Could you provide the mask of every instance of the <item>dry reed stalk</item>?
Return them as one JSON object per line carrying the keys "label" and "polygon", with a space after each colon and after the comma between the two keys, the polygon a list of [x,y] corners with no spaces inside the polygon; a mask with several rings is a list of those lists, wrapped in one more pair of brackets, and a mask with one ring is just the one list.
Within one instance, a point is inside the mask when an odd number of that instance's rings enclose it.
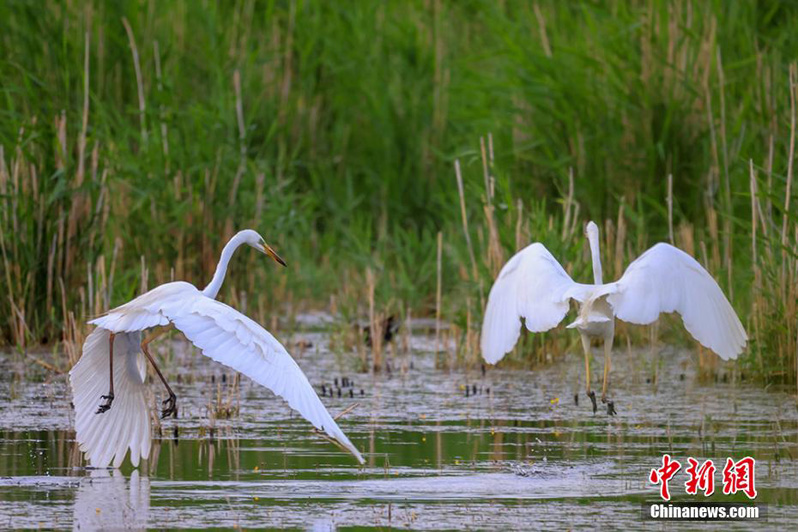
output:
{"label": "dry reed stalk", "polygon": [[[236,117],[239,135],[239,162],[229,194],[228,203],[231,213],[235,202],[239,186],[246,169],[246,130],[244,120],[240,72],[238,69],[234,71],[233,80],[236,102]],[[231,215],[226,220],[224,233],[226,239],[232,236],[233,232],[233,220]]]}
{"label": "dry reed stalk", "polygon": [[[5,275],[9,301],[13,304],[14,298],[14,293],[11,274],[12,272],[12,266],[10,263],[6,249],[4,233],[0,230],[0,252],[2,255]],[[13,312],[9,312],[9,325],[11,325],[13,331]]]}
{"label": "dry reed stalk", "polygon": [[694,257],[696,256],[693,228],[689,223],[683,222],[679,226],[677,240],[678,247]]}
{"label": "dry reed stalk", "polygon": [[374,371],[380,371],[382,367],[382,330],[378,314],[375,310],[375,294],[376,282],[374,274],[370,266],[366,272],[366,281],[368,297],[369,311],[369,327],[373,359],[372,362],[372,367]]}
{"label": "dry reed stalk", "polygon": [[515,250],[516,252],[520,250],[525,242],[522,232],[523,220],[523,201],[519,198],[516,203],[517,207],[517,216],[515,228]]}
{"label": "dry reed stalk", "polygon": [[134,64],[135,76],[136,76],[138,99],[140,123],[141,137],[144,145],[146,146],[148,141],[148,135],[146,127],[146,105],[142,75],[138,50],[136,45],[135,38],[131,27],[126,17],[122,17],[122,22],[128,37]]}
{"label": "dry reed stalk", "polygon": [[[474,251],[468,227],[468,223],[465,200],[464,189],[459,160],[455,160],[455,170],[460,201],[460,206],[463,229],[467,245],[472,268],[472,278],[474,282],[479,282],[477,267]],[[480,300],[482,300],[482,288],[481,283],[479,283],[480,295]]]}
{"label": "dry reed stalk", "polygon": [[488,160],[486,152],[484,138],[480,138],[483,171],[485,182],[486,205],[484,206],[484,210],[488,232],[488,243],[487,264],[493,278],[496,276],[504,263],[504,257],[503,248],[500,241],[498,229],[496,225],[494,214],[494,207],[491,200],[493,196],[492,178],[490,176],[488,168]]}
{"label": "dry reed stalk", "polygon": [[149,283],[148,280],[149,275],[149,271],[146,266],[145,261],[144,255],[141,255],[140,260],[140,294],[143,294],[147,292]]}
{"label": "dry reed stalk", "polygon": [[483,175],[485,183],[486,198],[486,202],[489,206],[492,202],[492,192],[490,184],[490,176],[488,168],[488,164],[486,151],[486,147],[484,137],[480,137],[480,145],[482,162],[483,170]]}
{"label": "dry reed stalk", "polygon": [[488,234],[488,241],[487,264],[492,277],[495,278],[504,263],[504,255],[503,248],[500,241],[498,229],[495,222],[494,215],[494,209],[493,205],[485,205],[484,208]]}
{"label": "dry reed stalk", "polygon": [[533,9],[538,23],[541,42],[542,47],[547,58],[552,58],[552,52],[548,38],[547,33],[546,26],[546,22],[544,17],[537,2],[533,3]]}
{"label": "dry reed stalk", "polygon": [[94,280],[91,265],[92,264],[86,263],[87,277],[88,298],[89,304],[89,313],[93,315],[94,293]]}
{"label": "dry reed stalk", "polygon": [[436,263],[437,267],[436,288],[435,337],[436,354],[440,352],[441,311],[442,287],[442,232],[439,231],[437,235],[437,258]]}
{"label": "dry reed stalk", "polygon": [[[167,177],[170,173],[170,162],[168,136],[168,128],[165,119],[164,107],[162,103],[159,107],[159,117],[162,141],[162,146],[165,162],[164,172]],[[155,64],[157,87],[159,95],[163,92],[162,78],[161,61],[158,41],[156,39],[153,43]]]}
{"label": "dry reed stalk", "polygon": [[572,214],[571,213],[574,195],[574,187],[573,168],[569,168],[569,177],[568,194],[565,200],[563,208],[564,212],[564,218],[562,235],[562,239],[565,240],[570,236],[569,232]]}
{"label": "dry reed stalk", "polygon": [[618,210],[617,223],[617,229],[615,245],[614,265],[615,269],[616,277],[623,271],[623,264],[627,227],[624,215],[623,214],[625,206],[625,197],[622,196]]}
{"label": "dry reed stalk", "polygon": [[792,63],[789,68],[789,77],[790,107],[791,111],[790,118],[790,137],[787,178],[785,193],[785,198],[783,219],[781,237],[782,250],[781,291],[784,298],[786,298],[787,290],[785,275],[785,265],[787,261],[787,228],[791,195],[791,191],[793,176],[793,167],[795,151],[796,119],[796,86],[798,83],[798,68],[797,63]]}
{"label": "dry reed stalk", "polygon": [[[752,159],[749,159],[750,192],[751,196],[751,217],[752,225],[751,229],[752,261],[754,276],[754,280],[751,315],[754,324],[755,338],[760,338],[759,308],[761,291],[761,275],[759,267],[757,251],[757,182]],[[764,365],[761,350],[757,344],[757,360],[761,371],[764,375]]]}
{"label": "dry reed stalk", "polygon": [[53,302],[53,295],[54,273],[56,250],[57,236],[54,232],[47,259],[46,290],[46,303],[45,308],[49,309],[52,308]]}
{"label": "dry reed stalk", "polygon": [[723,185],[725,210],[723,219],[724,229],[723,233],[724,253],[724,261],[727,273],[727,285],[730,300],[733,301],[732,264],[732,248],[733,244],[731,236],[731,220],[733,213],[733,209],[731,195],[731,187],[729,174],[728,161],[729,157],[727,145],[725,101],[725,81],[720,46],[716,50],[716,63],[718,75],[720,106],[720,130],[721,146],[723,157],[723,164],[724,180]]}
{"label": "dry reed stalk", "polygon": [[673,220],[673,175],[668,173],[667,184],[667,202],[668,216],[669,238],[670,244],[673,245],[674,243]]}
{"label": "dry reed stalk", "polygon": [[709,234],[711,239],[712,245],[711,263],[709,266],[710,271],[716,271],[719,269],[721,262],[720,258],[719,239],[719,234],[717,212],[710,203],[707,208],[707,219],[709,227]]}

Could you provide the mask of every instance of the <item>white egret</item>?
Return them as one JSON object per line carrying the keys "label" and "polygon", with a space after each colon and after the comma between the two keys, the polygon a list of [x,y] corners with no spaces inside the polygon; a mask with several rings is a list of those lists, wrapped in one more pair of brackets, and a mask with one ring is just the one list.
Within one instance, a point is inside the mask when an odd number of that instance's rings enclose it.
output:
{"label": "white egret", "polygon": [[[225,246],[211,282],[201,291],[187,282],[173,282],[164,284],[89,322],[97,326],[84,343],[82,357],[69,373],[72,388],[77,441],[93,467],[121,466],[129,448],[132,465],[137,466],[140,458],[148,458],[151,441],[151,426],[145,393],[146,359],[151,363],[170,396],[164,401],[163,417],[176,415],[176,397],[148,350],[148,343],[174,326],[207,356],[247,376],[287,401],[289,405],[319,430],[348,450],[363,464],[362,456],[332,418],[302,371],[283,346],[267,331],[248,317],[215,299],[221,287],[232,255],[240,245],[250,245],[284,266],[284,262],[256,231],[245,230],[236,234]],[[142,331],[159,327],[157,332],[142,341]],[[107,396],[103,392],[110,376],[110,387]],[[99,399],[104,400],[97,410]]]}
{"label": "white egret", "polygon": [[[513,256],[503,267],[490,292],[481,334],[481,348],[485,361],[494,365],[511,351],[519,338],[522,318],[529,332],[544,332],[556,327],[568,313],[571,298],[581,305],[576,320],[566,327],[579,330],[585,354],[586,390],[596,412],[596,398],[590,384],[590,339],[598,337],[604,340],[604,380],[602,390],[602,401],[607,402],[607,384],[614,333],[615,317],[630,323],[643,325],[655,322],[661,313],[679,312],[687,330],[699,342],[726,360],[736,358],[746,345],[747,335],[732,307],[711,275],[691,256],[675,247],[664,243],[656,244],[631,263],[617,282],[603,284],[599,248],[599,232],[596,224],[590,221],[585,229],[592,257],[594,284],[575,283],[542,243],[533,243]],[[608,413],[614,414],[614,404],[608,402]]]}

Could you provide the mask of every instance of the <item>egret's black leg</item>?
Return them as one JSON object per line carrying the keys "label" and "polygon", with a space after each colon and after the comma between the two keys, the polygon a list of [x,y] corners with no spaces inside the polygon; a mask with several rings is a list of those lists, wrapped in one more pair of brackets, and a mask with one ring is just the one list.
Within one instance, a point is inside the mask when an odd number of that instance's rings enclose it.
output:
{"label": "egret's black leg", "polygon": [[161,402],[164,406],[161,412],[161,418],[164,419],[171,416],[177,418],[176,396],[167,382],[152,356],[149,352],[147,347],[149,343],[172,328],[174,326],[170,324],[169,326],[152,335],[141,342],[141,349],[156,372],[161,381],[164,385],[169,395],[167,399]]}
{"label": "egret's black leg", "polygon": [[611,367],[611,354],[613,342],[613,336],[609,336],[604,338],[604,349],[605,353],[604,364],[604,379],[603,383],[601,401],[607,405],[607,414],[611,416],[617,413],[614,406],[614,402],[607,399],[607,394],[609,379],[609,374]]}
{"label": "egret's black leg", "polygon": [[588,398],[590,399],[592,403],[593,413],[595,414],[597,411],[597,403],[595,391],[590,390],[587,394]]}
{"label": "egret's black leg", "polygon": [[592,403],[594,415],[597,411],[597,404],[595,392],[591,390],[590,381],[590,339],[586,334],[582,333],[581,338],[585,355],[586,388],[586,394]]}
{"label": "egret's black leg", "polygon": [[114,381],[113,358],[113,350],[115,334],[110,332],[109,349],[110,384],[109,392],[107,395],[103,395],[100,397],[106,401],[101,403],[96,414],[104,413],[110,409],[114,398]]}

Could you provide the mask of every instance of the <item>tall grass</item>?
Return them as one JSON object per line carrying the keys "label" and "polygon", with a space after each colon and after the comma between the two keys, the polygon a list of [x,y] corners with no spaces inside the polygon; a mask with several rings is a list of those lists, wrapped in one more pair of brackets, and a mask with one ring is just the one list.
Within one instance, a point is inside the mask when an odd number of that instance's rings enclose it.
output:
{"label": "tall grass", "polygon": [[[291,268],[278,272],[244,251],[235,261],[223,297],[259,318],[331,303],[346,315],[368,314],[366,271],[372,271],[372,314],[407,310],[451,320],[464,357],[475,360],[477,331],[486,292],[502,261],[531,240],[543,241],[576,277],[588,276],[581,226],[589,218],[601,222],[607,273],[617,276],[630,259],[654,241],[673,239],[707,266],[731,298],[754,339],[744,364],[768,381],[796,381],[796,216],[793,184],[795,83],[788,64],[796,60],[798,9],[780,2],[741,3],[682,1],[529,2],[445,1],[320,3],[297,0],[213,2],[13,2],[0,5],[0,287],[0,340],[21,347],[64,340],[76,349],[84,319],[171,278],[206,282],[225,239],[241,227],[255,227],[288,259]],[[542,358],[558,338],[528,339]],[[438,232],[443,238],[438,275]]]}

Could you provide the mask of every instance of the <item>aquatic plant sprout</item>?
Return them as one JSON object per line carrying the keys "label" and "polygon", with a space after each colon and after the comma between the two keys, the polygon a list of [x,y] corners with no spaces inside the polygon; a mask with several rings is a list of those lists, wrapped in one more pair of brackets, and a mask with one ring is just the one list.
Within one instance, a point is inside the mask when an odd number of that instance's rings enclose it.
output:
{"label": "aquatic plant sprout", "polygon": [[[214,299],[222,285],[230,259],[237,248],[246,243],[285,266],[283,261],[256,231],[244,230],[235,235],[225,247],[211,283],[202,292],[187,282],[166,283],[91,321],[97,327],[86,340],[81,358],[69,374],[75,410],[76,439],[93,467],[121,466],[129,448],[132,465],[137,466],[140,458],[148,458],[152,438],[148,409],[145,396],[146,356],[169,393],[161,417],[177,415],[176,397],[149,352],[147,345],[156,337],[173,327],[179,330],[207,356],[244,374],[282,398],[317,429],[349,451],[363,464],[362,456],[331,417],[302,371],[283,346],[266,330],[245,315]],[[159,326],[161,331],[141,341],[141,332]],[[107,395],[101,395],[106,379],[110,374],[110,388]],[[105,401],[96,409],[100,398]]]}
{"label": "aquatic plant sprout", "polygon": [[585,232],[589,242],[593,266],[594,284],[576,284],[542,243],[534,243],[518,253],[505,264],[491,290],[482,327],[481,348],[484,359],[494,365],[513,349],[520,336],[520,319],[524,317],[526,328],[531,332],[544,332],[556,327],[568,313],[571,298],[581,304],[577,319],[566,327],[579,329],[585,354],[586,390],[596,412],[596,398],[590,384],[590,338],[602,338],[604,345],[604,377],[602,389],[602,402],[607,403],[608,414],[614,414],[614,404],[607,400],[607,386],[616,317],[630,323],[643,325],[655,322],[661,313],[677,312],[681,316],[686,329],[695,339],[725,360],[736,358],[744,350],[748,337],[733,308],[712,276],[692,257],[675,247],[664,243],[657,244],[631,263],[619,281],[603,284],[599,245],[599,232],[596,223],[588,222]]}

